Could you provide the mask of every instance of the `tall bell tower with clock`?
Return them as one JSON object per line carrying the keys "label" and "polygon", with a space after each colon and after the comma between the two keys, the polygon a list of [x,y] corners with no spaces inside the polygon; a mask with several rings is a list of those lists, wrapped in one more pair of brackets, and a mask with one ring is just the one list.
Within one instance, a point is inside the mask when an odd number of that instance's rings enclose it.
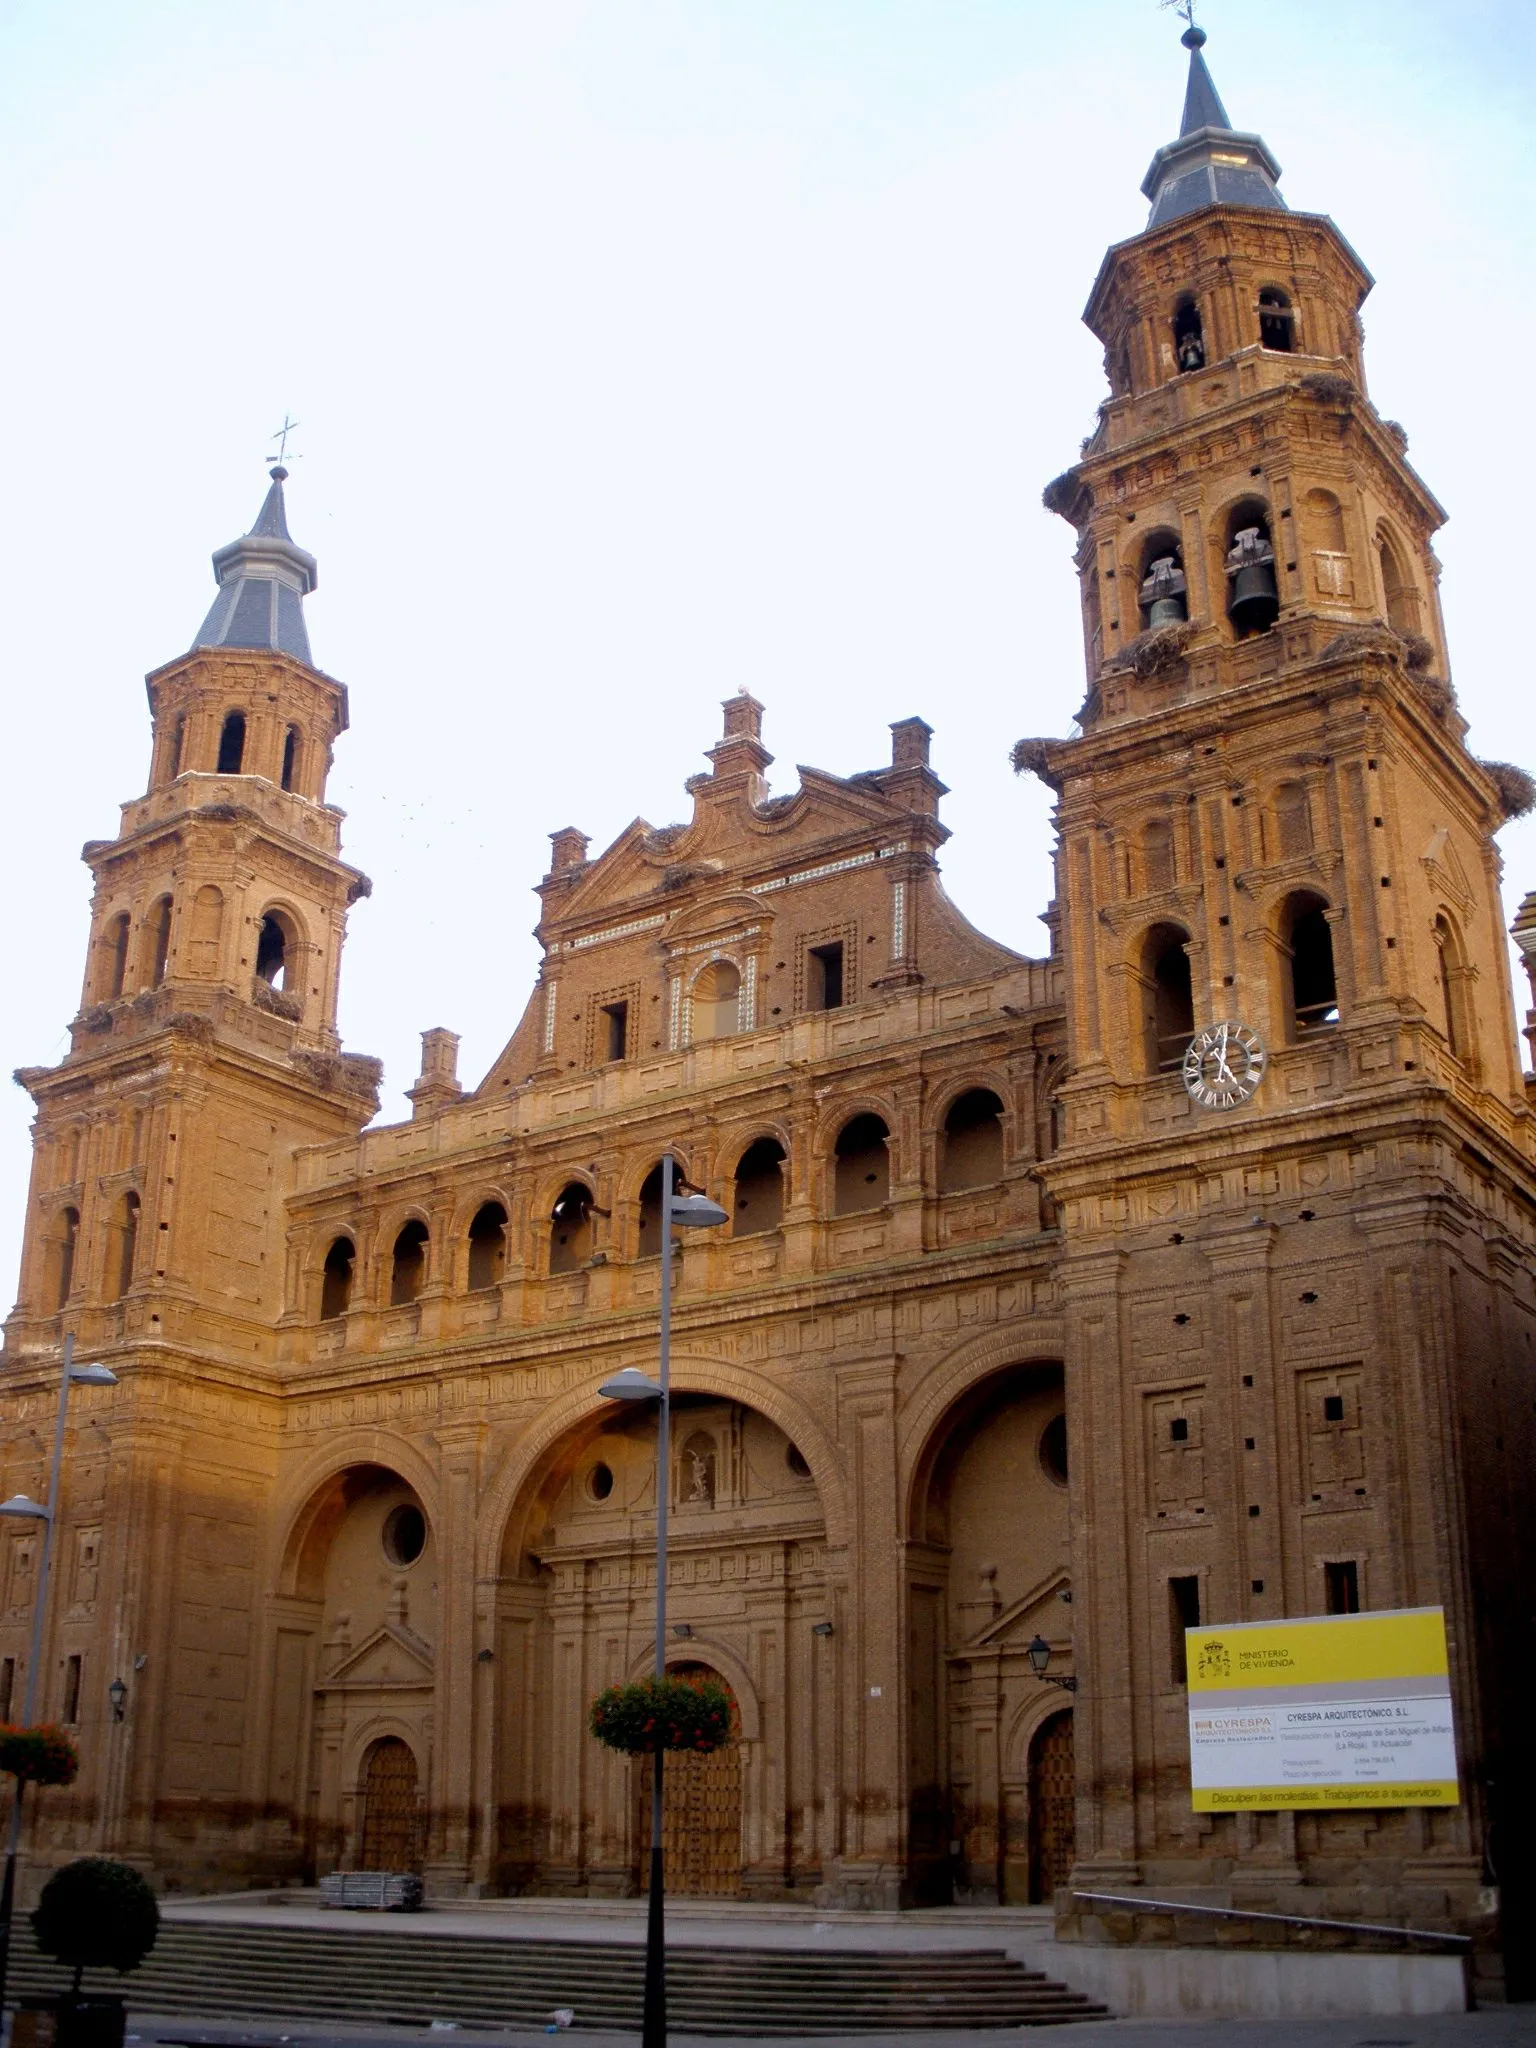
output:
{"label": "tall bell tower with clock", "polygon": [[1057,792],[1059,942],[1069,1018],[1061,1145],[1043,1173],[1062,1220],[1077,1551],[1079,1883],[1225,1886],[1244,1903],[1312,1913],[1348,1870],[1358,1815],[1191,1815],[1183,1781],[1182,1627],[1372,1608],[1443,1605],[1450,1629],[1466,1785],[1459,1808],[1373,1814],[1373,1847],[1395,1915],[1431,1908],[1475,1921],[1492,1823],[1525,1803],[1510,1645],[1529,1621],[1498,1557],[1526,1507],[1475,1478],[1481,1441],[1530,1445],[1536,1142],[1515,1027],[1494,833],[1531,800],[1528,777],[1473,757],[1451,685],[1431,538],[1446,516],[1407,459],[1407,435],[1370,402],[1358,313],[1373,280],[1330,218],[1288,208],[1269,147],[1228,119],[1193,26],[1181,132],[1151,162],[1146,229],[1106,254],[1084,317],[1103,345],[1110,392],[1080,459],[1045,494],[1076,534],[1088,686],[1072,739],[1021,741],[1015,759]]}

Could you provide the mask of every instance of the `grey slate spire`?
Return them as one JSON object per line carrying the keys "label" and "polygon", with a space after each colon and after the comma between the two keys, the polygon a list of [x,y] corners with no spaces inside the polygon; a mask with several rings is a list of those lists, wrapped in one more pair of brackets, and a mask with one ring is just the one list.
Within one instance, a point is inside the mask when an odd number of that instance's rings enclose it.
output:
{"label": "grey slate spire", "polygon": [[1157,227],[1213,203],[1286,210],[1286,203],[1277,190],[1280,166],[1258,135],[1233,129],[1204,59],[1205,31],[1191,24],[1181,39],[1190,52],[1190,68],[1179,138],[1157,151],[1141,188],[1152,204],[1148,227]]}
{"label": "grey slate spire", "polygon": [[248,533],[217,551],[211,559],[220,590],[192,646],[270,648],[313,666],[301,599],[317,585],[316,559],[292,541],[287,525],[283,489],[288,472],[280,464],[271,470],[271,484],[256,521]]}

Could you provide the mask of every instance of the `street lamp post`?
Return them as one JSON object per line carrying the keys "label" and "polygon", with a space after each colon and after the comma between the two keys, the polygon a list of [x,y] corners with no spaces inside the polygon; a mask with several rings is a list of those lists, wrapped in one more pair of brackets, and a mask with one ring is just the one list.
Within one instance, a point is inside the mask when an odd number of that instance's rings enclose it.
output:
{"label": "street lamp post", "polygon": [[[42,1545],[35,1587],[31,1634],[25,1681],[22,1726],[33,1726],[36,1708],[52,1542],[59,1501],[61,1468],[70,1384],[117,1385],[117,1376],[103,1365],[73,1363],[73,1334],[65,1335],[62,1374],[47,1501],[41,1504],[20,1493],[0,1503],[0,1517],[42,1521]],[[0,2017],[4,2011],[14,1902],[15,1871],[22,1825],[24,1780],[16,1778],[0,1897]]]}
{"label": "street lamp post", "polygon": [[[729,1221],[727,1211],[698,1192],[674,1196],[673,1161],[669,1153],[662,1160],[659,1370],[655,1382],[637,1368],[626,1368],[601,1385],[602,1396],[619,1401],[658,1399],[655,1676],[665,1678],[669,1482],[671,1277],[674,1227],[717,1227]],[[651,1825],[647,1933],[641,2048],[667,2048],[664,1915],[663,1798],[663,1750],[652,1751]]]}

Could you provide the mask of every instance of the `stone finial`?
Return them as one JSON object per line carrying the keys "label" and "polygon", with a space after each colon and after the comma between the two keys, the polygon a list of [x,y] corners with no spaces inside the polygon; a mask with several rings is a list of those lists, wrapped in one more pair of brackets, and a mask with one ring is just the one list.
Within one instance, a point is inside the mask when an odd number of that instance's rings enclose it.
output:
{"label": "stone finial", "polygon": [[764,706],[743,689],[724,703],[723,737],[708,754],[712,772],[708,782],[695,793],[700,795],[729,793],[744,784],[754,803],[767,793],[762,774],[773,759],[760,741]]}
{"label": "stone finial", "polygon": [[933,729],[918,716],[892,722],[890,729],[892,736],[892,765],[896,768],[928,767],[930,759],[930,745]]}
{"label": "stone finial", "polygon": [[566,869],[586,864],[588,856],[589,836],[574,827],[565,827],[549,834],[552,845],[552,872],[558,873]]}
{"label": "stone finial", "polygon": [[421,1073],[407,1094],[413,1106],[413,1116],[418,1118],[435,1113],[448,1104],[460,1098],[462,1091],[457,1075],[457,1059],[460,1036],[440,1026],[422,1032],[422,1054]]}

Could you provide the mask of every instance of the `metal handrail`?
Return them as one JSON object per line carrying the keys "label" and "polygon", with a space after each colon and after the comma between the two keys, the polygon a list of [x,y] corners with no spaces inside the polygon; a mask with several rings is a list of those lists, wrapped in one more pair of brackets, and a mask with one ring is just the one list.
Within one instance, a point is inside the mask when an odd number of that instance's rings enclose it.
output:
{"label": "metal handrail", "polygon": [[1253,1921],[1299,1928],[1338,1931],[1435,1944],[1459,1952],[1472,1948],[1471,1936],[1375,1924],[1206,1905],[1133,1896],[1072,1891],[1073,1900],[1137,1911],[1199,1916],[1217,1919]]}

